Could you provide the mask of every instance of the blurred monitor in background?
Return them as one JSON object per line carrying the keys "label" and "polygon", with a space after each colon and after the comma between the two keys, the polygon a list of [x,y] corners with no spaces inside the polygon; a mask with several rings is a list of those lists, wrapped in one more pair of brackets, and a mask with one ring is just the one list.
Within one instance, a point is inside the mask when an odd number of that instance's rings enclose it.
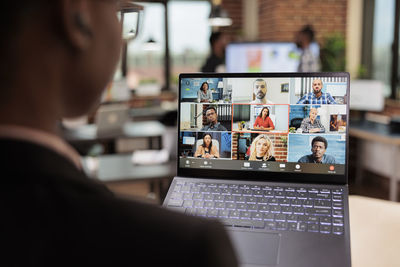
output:
{"label": "blurred monitor in background", "polygon": [[[254,42],[250,43],[231,43],[227,46],[226,53],[226,71],[229,72],[297,72],[299,67],[301,54],[302,52],[295,43],[287,42]],[[319,58],[319,45],[316,43],[311,43],[310,48],[315,57]]]}
{"label": "blurred monitor in background", "polygon": [[384,83],[378,80],[351,80],[350,89],[350,109],[353,110],[370,111],[374,111],[378,112],[383,111],[384,107]]}

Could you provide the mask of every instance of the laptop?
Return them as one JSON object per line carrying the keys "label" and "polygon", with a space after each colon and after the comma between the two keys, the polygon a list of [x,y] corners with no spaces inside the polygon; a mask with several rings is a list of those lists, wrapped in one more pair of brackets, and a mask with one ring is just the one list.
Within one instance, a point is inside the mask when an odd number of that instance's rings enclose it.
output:
{"label": "laptop", "polygon": [[124,125],[129,121],[129,109],[128,105],[121,103],[114,103],[112,104],[104,104],[100,106],[96,114],[95,123],[97,127],[97,137],[102,138],[114,137],[123,134]]}
{"label": "laptop", "polygon": [[[179,80],[178,145],[177,175],[173,180],[163,204],[167,208],[180,211],[193,216],[199,216],[218,220],[225,225],[242,266],[351,266],[348,197],[348,120],[349,108],[349,73],[338,73],[237,73],[211,74],[205,73],[181,74]],[[274,129],[267,132],[254,129],[238,129],[237,124],[252,125],[259,115],[260,105],[250,104],[256,80],[265,87],[262,93],[257,94],[260,100],[274,102],[267,105],[275,116]],[[203,126],[212,122],[204,115],[197,118],[198,114],[211,105],[228,105],[232,105],[230,117],[231,125],[226,131],[200,131]],[[196,94],[203,82],[207,82],[214,98],[211,103],[190,103],[191,96]],[[342,115],[342,132],[330,127],[331,115]],[[197,128],[183,128],[187,121],[198,119]],[[217,114],[217,121],[223,118]],[[222,82],[224,88],[217,87]]]}

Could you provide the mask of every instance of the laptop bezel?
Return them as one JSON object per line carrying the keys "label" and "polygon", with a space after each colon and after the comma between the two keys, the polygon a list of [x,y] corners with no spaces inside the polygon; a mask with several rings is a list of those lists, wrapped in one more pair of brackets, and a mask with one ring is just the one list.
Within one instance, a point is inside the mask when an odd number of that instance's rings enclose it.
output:
{"label": "laptop bezel", "polygon": [[[281,182],[304,183],[333,184],[343,185],[348,184],[348,172],[349,150],[349,123],[350,75],[346,72],[323,72],[301,73],[295,73],[285,72],[283,73],[183,73],[179,75],[179,92],[177,122],[178,120],[177,165],[177,176],[184,177],[189,177],[215,179],[243,180],[256,181],[267,181]],[[316,77],[347,77],[346,102],[346,128],[345,170],[344,174],[337,175],[333,174],[317,174],[305,173],[283,172],[232,170],[209,169],[189,168],[183,168],[179,167],[180,159],[179,139],[181,130],[180,128],[181,98],[181,80],[185,78],[289,78]],[[245,177],[249,177],[247,180]]]}

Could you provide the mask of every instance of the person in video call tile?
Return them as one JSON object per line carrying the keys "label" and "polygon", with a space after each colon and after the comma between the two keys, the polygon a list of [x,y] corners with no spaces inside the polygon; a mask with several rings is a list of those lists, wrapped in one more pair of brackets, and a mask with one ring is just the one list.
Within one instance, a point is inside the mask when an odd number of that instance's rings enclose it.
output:
{"label": "person in video call tile", "polygon": [[335,159],[333,156],[325,154],[328,144],[327,140],[324,137],[318,136],[312,140],[312,149],[311,147],[312,154],[301,157],[298,161],[300,163],[315,163],[332,164],[336,164]]}
{"label": "person in video call tile", "polygon": [[248,159],[248,160],[261,161],[276,161],[275,157],[273,156],[273,152],[274,150],[272,142],[267,135],[263,134],[261,134],[256,137],[253,141],[250,147],[250,155]]}
{"label": "person in video call tile", "polygon": [[209,124],[204,126],[201,130],[202,131],[227,131],[227,129],[222,125],[218,122],[218,117],[217,113],[216,108],[211,106],[206,109],[205,114],[207,118],[207,120]]}
{"label": "person in video call tile", "polygon": [[269,111],[268,107],[263,107],[260,113],[257,117],[253,126],[254,129],[263,130],[274,130],[275,128],[273,123],[270,117],[269,116]]}
{"label": "person in video call tile", "polygon": [[301,124],[300,128],[301,128],[303,133],[323,133],[325,132],[325,128],[324,127],[321,123],[319,119],[316,118],[318,114],[318,110],[315,108],[311,108],[309,113],[309,117],[308,118],[304,118]]}
{"label": "person in video call tile", "polygon": [[213,100],[212,93],[209,89],[209,86],[207,82],[203,82],[197,94],[198,95],[197,99],[199,103],[206,102],[212,102]]}
{"label": "person in video call tile", "polygon": [[203,143],[199,146],[197,148],[195,153],[195,157],[208,158],[206,159],[213,158],[219,158],[219,154],[218,149],[215,145],[212,144],[212,138],[211,134],[207,133],[203,135]]}
{"label": "person in video call tile", "polygon": [[265,80],[263,79],[256,79],[253,84],[253,101],[250,102],[250,104],[272,104],[274,103],[266,99],[267,90],[267,85]]}
{"label": "person in video call tile", "polygon": [[337,104],[333,97],[328,93],[324,93],[322,92],[323,84],[321,80],[319,79],[315,79],[312,84],[313,92],[311,92],[303,96],[296,104]]}

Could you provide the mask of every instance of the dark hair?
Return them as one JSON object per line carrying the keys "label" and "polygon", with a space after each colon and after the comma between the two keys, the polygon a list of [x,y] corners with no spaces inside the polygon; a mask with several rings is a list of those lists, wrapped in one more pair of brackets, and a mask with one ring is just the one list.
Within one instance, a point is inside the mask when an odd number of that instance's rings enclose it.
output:
{"label": "dark hair", "polygon": [[203,85],[206,84],[207,84],[208,89],[207,87],[208,90],[209,88],[209,84],[207,82],[203,82],[200,88],[200,90],[203,90]]}
{"label": "dark hair", "polygon": [[213,109],[211,110],[215,110],[214,111],[217,115],[217,111],[215,107],[213,106],[208,106],[204,111],[204,115],[206,115],[207,111]]}
{"label": "dark hair", "polygon": [[267,109],[268,111],[267,117],[269,117],[270,112],[268,107],[263,107],[259,115],[257,116],[261,118],[262,118],[262,114],[264,109]]}
{"label": "dark hair", "polygon": [[202,138],[203,139],[203,143],[202,146],[205,147],[206,147],[204,140],[204,139],[208,134],[211,138],[211,140],[209,148],[211,149],[212,145],[212,135],[209,133],[205,133]]}
{"label": "dark hair", "polygon": [[315,34],[312,26],[310,25],[305,25],[300,31],[300,32],[308,37],[310,42],[314,41],[314,38]]}
{"label": "dark hair", "polygon": [[212,32],[212,35],[211,33],[209,41],[211,46],[213,46],[216,41],[221,37],[223,33],[218,31],[219,32]]}
{"label": "dark hair", "polygon": [[327,140],[323,137],[322,136],[318,136],[314,138],[313,138],[312,142],[312,146],[313,146],[315,142],[323,142],[325,145],[325,149],[327,149],[328,145],[328,144]]}

